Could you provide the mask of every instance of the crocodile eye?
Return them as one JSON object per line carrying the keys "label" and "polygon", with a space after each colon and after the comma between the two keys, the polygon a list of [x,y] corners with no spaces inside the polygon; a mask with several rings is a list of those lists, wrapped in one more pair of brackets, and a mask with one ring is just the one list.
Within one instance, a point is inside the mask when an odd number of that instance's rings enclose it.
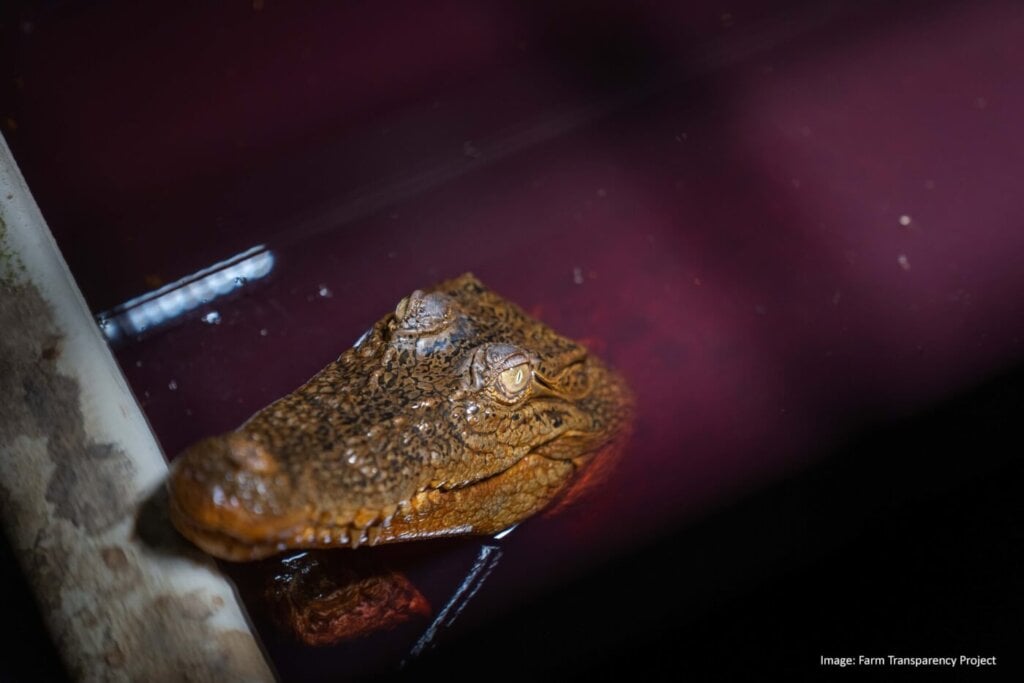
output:
{"label": "crocodile eye", "polygon": [[530,385],[534,377],[533,368],[537,362],[536,357],[521,348],[507,343],[488,343],[475,348],[463,361],[460,370],[463,374],[462,385],[467,390],[479,391],[485,387],[490,387],[496,391],[499,400],[515,401],[519,399]]}
{"label": "crocodile eye", "polygon": [[397,334],[404,336],[417,336],[438,332],[451,324],[455,316],[453,303],[449,296],[442,293],[434,292],[425,294],[422,290],[417,290],[409,296],[402,299],[396,307],[394,330]]}
{"label": "crocodile eye", "polygon": [[410,298],[415,298],[417,294],[421,296],[423,293],[418,290],[410,297],[405,297],[400,300],[395,309],[395,317],[400,321],[406,318],[409,308]]}
{"label": "crocodile eye", "polygon": [[505,370],[500,373],[498,377],[498,381],[501,387],[507,394],[512,395],[522,392],[528,384],[532,376],[529,363],[522,363]]}

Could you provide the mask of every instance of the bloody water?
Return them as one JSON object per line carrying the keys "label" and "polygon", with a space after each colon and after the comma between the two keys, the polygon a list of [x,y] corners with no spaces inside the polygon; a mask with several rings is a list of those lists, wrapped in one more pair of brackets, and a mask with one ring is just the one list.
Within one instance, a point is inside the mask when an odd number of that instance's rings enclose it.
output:
{"label": "bloody water", "polygon": [[[522,525],[500,543],[500,557],[458,620],[466,628],[799,471],[866,424],[910,414],[1024,360],[1024,206],[1019,189],[1024,172],[1024,13],[1013,3],[884,3],[789,3],[766,11],[757,3],[701,3],[530,10],[493,3],[450,3],[426,12],[413,2],[341,8],[242,4],[210,14],[171,5],[152,18],[126,3],[76,12],[25,8],[4,26],[7,41],[6,135],[87,299],[97,314],[257,246],[273,256],[270,271],[157,326],[124,334],[113,342],[117,358],[169,457],[203,435],[225,431],[321,369],[410,291],[467,271],[570,338],[581,339],[626,376],[638,399],[634,434],[614,480],[582,506]],[[259,620],[269,651],[285,680],[314,680],[395,668],[427,625],[417,621],[353,646],[308,651]],[[473,539],[373,551],[401,566],[439,611],[478,559],[482,541]],[[227,567],[254,615],[263,568]]]}

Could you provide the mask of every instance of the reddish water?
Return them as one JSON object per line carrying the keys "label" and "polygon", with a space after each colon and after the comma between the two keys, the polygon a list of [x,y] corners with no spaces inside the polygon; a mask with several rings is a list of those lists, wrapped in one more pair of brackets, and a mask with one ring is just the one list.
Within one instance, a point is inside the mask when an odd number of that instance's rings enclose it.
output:
{"label": "reddish water", "polygon": [[[31,26],[7,23],[19,86],[6,92],[10,117],[6,134],[87,297],[97,313],[260,244],[274,256],[270,273],[165,325],[116,342],[116,354],[168,455],[206,434],[225,431],[313,375],[409,291],[468,270],[564,334],[583,340],[627,376],[639,400],[635,434],[614,485],[583,508],[523,525],[501,543],[501,559],[461,619],[470,624],[521,599],[797,471],[866,421],[907,414],[1024,359],[1024,204],[1021,200],[1024,104],[1024,13],[1013,3],[915,5],[896,13],[886,5],[840,4],[830,13],[797,4],[768,14],[739,2],[725,16],[713,2],[674,11],[667,2],[636,11],[608,8],[584,16],[453,1],[430,13],[408,6],[226,9],[200,20],[188,8],[168,7],[157,23],[126,4],[76,12],[24,12]],[[420,632],[409,624],[360,648],[301,652],[270,631],[266,640],[283,675],[313,679],[395,665]],[[391,552],[439,610],[479,553],[479,540]],[[260,570],[231,570],[249,598]]]}

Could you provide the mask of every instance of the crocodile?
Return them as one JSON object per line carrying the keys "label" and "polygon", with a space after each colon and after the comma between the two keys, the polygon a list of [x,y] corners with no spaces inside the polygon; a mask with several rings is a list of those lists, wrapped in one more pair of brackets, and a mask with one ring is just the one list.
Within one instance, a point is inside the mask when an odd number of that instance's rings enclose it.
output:
{"label": "crocodile", "polygon": [[405,297],[345,352],[298,389],[267,406],[233,432],[199,441],[174,460],[168,480],[171,521],[181,534],[208,553],[229,561],[256,560],[294,549],[353,547],[460,534],[497,534],[541,510],[565,492],[574,478],[628,434],[633,401],[626,382],[582,345],[560,335],[466,274]]}

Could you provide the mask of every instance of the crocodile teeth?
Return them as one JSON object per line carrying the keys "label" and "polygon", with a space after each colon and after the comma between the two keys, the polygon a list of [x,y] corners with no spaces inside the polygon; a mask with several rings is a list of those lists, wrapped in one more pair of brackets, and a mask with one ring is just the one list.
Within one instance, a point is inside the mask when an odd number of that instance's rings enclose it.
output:
{"label": "crocodile teeth", "polygon": [[365,530],[354,530],[351,536],[350,541],[350,547],[354,549],[358,548],[361,544],[365,542],[367,538]]}
{"label": "crocodile teeth", "polygon": [[324,526],[345,526],[352,523],[355,513],[351,510],[343,510],[341,511],[331,510],[320,513],[320,524]]}
{"label": "crocodile teeth", "polygon": [[364,529],[377,520],[379,516],[379,511],[367,508],[361,508],[356,514],[352,522],[353,526],[359,529]]}
{"label": "crocodile teeth", "polygon": [[377,545],[382,533],[382,527],[370,527],[367,531],[367,535],[368,543],[372,546]]}
{"label": "crocodile teeth", "polygon": [[382,518],[382,527],[389,527],[397,511],[397,505],[389,505],[381,509],[380,514]]}

